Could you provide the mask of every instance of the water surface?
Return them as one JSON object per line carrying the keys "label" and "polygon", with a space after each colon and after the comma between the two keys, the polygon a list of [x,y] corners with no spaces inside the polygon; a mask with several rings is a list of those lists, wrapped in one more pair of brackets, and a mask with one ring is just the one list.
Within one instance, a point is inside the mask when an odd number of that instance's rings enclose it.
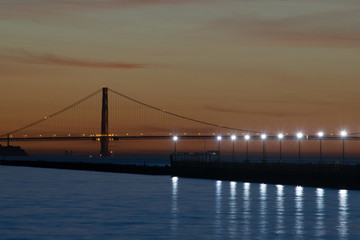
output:
{"label": "water surface", "polygon": [[360,191],[353,191],[264,184],[179,178],[167,176],[154,176],[127,174],[18,167],[0,166],[0,239],[360,239],[360,200]]}

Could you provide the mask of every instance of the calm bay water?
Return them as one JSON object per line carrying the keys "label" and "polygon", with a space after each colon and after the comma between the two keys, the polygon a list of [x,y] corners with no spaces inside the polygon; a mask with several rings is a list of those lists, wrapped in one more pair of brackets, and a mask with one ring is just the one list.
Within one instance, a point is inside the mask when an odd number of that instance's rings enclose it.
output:
{"label": "calm bay water", "polygon": [[360,239],[360,191],[354,191],[249,183],[209,180],[188,179],[165,176],[155,176],[48,169],[0,166],[0,239]]}

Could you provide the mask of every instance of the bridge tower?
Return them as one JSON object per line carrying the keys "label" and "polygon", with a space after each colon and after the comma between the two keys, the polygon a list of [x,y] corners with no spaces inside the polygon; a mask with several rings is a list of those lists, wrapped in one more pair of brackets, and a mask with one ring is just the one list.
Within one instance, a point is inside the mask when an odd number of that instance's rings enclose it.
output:
{"label": "bridge tower", "polygon": [[109,140],[108,136],[109,132],[108,133],[109,128],[108,121],[108,89],[107,87],[103,87],[102,90],[103,94],[102,101],[102,109],[101,128],[101,140],[100,138],[101,144],[101,149],[100,154],[103,156],[108,156],[109,154],[108,146],[109,144]]}

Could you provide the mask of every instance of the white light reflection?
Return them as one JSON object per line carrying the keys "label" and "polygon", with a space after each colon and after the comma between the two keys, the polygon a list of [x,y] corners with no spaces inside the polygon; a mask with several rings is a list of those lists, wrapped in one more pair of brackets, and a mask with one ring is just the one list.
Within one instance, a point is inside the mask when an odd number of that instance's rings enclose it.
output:
{"label": "white light reflection", "polygon": [[325,216],[324,207],[324,189],[320,188],[317,188],[316,191],[316,236],[319,237],[324,237],[325,233],[324,216]]}
{"label": "white light reflection", "polygon": [[298,238],[302,238],[303,236],[303,227],[304,229],[303,222],[304,218],[303,213],[303,187],[299,186],[297,186],[295,190],[295,229],[296,237]]}
{"label": "white light reflection", "polygon": [[260,230],[261,236],[266,236],[267,224],[267,218],[266,220],[267,212],[267,185],[265,184],[260,184]]}
{"label": "white light reflection", "polygon": [[250,183],[244,183],[243,186],[244,187],[243,192],[243,214],[242,212],[243,218],[243,234],[242,234],[244,238],[250,237],[251,234],[250,229],[250,219],[251,215],[250,202],[250,187],[251,187]]}
{"label": "white light reflection", "polygon": [[216,213],[215,220],[215,234],[216,238],[220,238],[222,235],[222,224],[221,220],[222,206],[221,200],[222,198],[222,181],[218,180],[217,182],[216,180],[216,198],[215,215]]}
{"label": "white light reflection", "polygon": [[276,185],[277,191],[276,206],[277,214],[276,229],[276,233],[279,235],[284,233],[284,189],[283,191],[284,187],[283,185]]}
{"label": "white light reflection", "polygon": [[176,237],[177,235],[178,223],[178,201],[177,203],[178,197],[178,177],[175,176],[171,178],[172,184],[172,192],[171,213],[172,217],[171,222],[171,233],[173,237]]}
{"label": "white light reflection", "polygon": [[229,206],[230,210],[229,215],[229,224],[228,228],[229,232],[229,235],[231,239],[237,239],[236,227],[237,225],[237,215],[236,196],[236,187],[237,183],[233,181],[231,181],[230,184],[230,191]]}
{"label": "white light reflection", "polygon": [[339,210],[338,217],[339,223],[338,227],[339,237],[342,238],[347,238],[348,234],[348,192],[349,191],[341,189],[343,190],[339,190],[338,194],[339,202]]}
{"label": "white light reflection", "polygon": [[178,181],[178,177],[174,176],[173,178],[172,176],[172,194],[173,196],[177,196]]}

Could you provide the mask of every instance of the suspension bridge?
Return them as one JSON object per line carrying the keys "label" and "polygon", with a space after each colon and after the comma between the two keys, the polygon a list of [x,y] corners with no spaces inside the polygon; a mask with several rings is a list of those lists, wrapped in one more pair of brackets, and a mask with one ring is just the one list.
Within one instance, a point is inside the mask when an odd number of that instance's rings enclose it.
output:
{"label": "suspension bridge", "polygon": [[227,139],[234,141],[240,138],[246,142],[250,139],[262,141],[264,146],[266,140],[277,140],[280,144],[280,158],[281,156],[281,142],[285,140],[296,140],[299,144],[299,156],[300,154],[300,145],[301,141],[320,141],[320,156],[321,154],[321,140],[328,140],[342,141],[343,153],[344,159],[344,147],[345,141],[359,141],[360,137],[355,133],[349,133],[343,131],[335,135],[327,135],[321,132],[313,135],[307,135],[303,133],[299,133],[292,135],[280,133],[265,133],[261,131],[238,128],[226,126],[196,119],[177,114],[145,103],[132,98],[109,88],[105,87],[64,108],[59,111],[49,115],[27,125],[0,135],[0,142],[7,142],[8,146],[13,142],[42,141],[99,141],[100,145],[100,156],[109,156],[109,142],[123,140],[168,140],[173,141],[182,140],[195,139],[214,140],[219,142],[219,151],[220,149],[220,140]]}

